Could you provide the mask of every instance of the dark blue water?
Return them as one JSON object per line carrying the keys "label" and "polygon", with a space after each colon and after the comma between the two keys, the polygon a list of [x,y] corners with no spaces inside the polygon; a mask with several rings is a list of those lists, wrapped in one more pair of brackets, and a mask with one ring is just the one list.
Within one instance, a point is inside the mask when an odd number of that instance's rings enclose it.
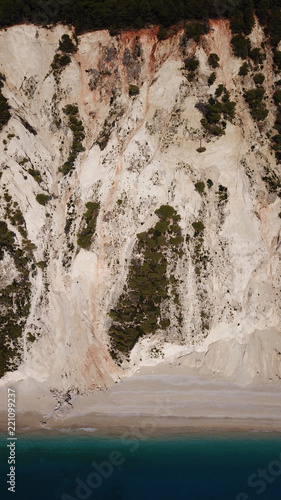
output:
{"label": "dark blue water", "polygon": [[111,437],[103,438],[91,433],[61,433],[57,435],[47,431],[43,434],[18,435],[16,446],[16,493],[8,492],[7,488],[8,456],[6,436],[1,437],[1,499],[32,500],[197,500],[281,500],[281,435],[266,433],[238,434],[226,435],[220,434],[194,435],[148,439]]}

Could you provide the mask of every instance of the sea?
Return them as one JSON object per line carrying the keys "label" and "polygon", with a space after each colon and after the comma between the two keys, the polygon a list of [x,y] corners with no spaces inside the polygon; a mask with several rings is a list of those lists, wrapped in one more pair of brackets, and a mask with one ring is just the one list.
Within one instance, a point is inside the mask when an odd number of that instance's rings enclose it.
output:
{"label": "sea", "polygon": [[[63,429],[59,432],[46,429],[39,432],[28,430],[17,435],[17,440],[8,440],[6,435],[1,435],[0,467],[1,479],[0,500],[166,500],[281,500],[281,434],[268,432],[226,433],[209,431],[197,433],[168,436],[147,436],[143,433],[134,433],[126,432],[118,436],[102,436],[98,429]],[[16,462],[9,465],[8,460]]]}

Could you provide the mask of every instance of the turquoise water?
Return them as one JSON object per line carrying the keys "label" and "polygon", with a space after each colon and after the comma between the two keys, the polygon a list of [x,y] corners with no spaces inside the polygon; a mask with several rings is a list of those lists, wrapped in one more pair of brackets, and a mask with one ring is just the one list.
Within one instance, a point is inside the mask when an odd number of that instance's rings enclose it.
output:
{"label": "turquoise water", "polygon": [[281,500],[281,434],[262,433],[236,434],[229,435],[217,434],[200,435],[196,434],[162,438],[102,437],[93,432],[72,433],[66,432],[55,434],[49,431],[42,433],[19,434],[16,446],[16,493],[7,492],[8,452],[6,436],[1,436],[0,470],[1,474],[1,499],[32,500],[203,500],[252,500],[256,499]]}

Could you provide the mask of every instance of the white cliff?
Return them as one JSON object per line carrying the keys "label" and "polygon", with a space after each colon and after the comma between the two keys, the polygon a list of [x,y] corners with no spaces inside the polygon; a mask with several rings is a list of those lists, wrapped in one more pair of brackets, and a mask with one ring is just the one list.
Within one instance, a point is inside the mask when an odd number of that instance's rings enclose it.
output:
{"label": "white cliff", "polygon": [[[3,94],[9,99],[12,117],[0,133],[2,186],[19,206],[25,218],[28,237],[35,246],[35,262],[46,261],[46,270],[38,269],[31,279],[32,286],[31,305],[22,340],[22,359],[17,370],[6,374],[3,381],[32,377],[57,389],[105,387],[145,365],[154,365],[163,361],[184,366],[187,373],[196,372],[244,383],[281,379],[280,292],[280,198],[269,190],[263,179],[265,170],[279,172],[266,133],[272,129],[276,109],[271,99],[275,79],[270,52],[264,64],[265,84],[269,114],[262,131],[253,120],[243,96],[243,86],[251,88],[250,76],[243,81],[238,74],[242,62],[233,56],[230,44],[231,35],[226,21],[211,22],[211,30],[198,45],[189,40],[183,54],[181,42],[182,30],[164,41],[158,42],[156,29],[128,32],[112,38],[107,31],[88,33],[80,37],[77,51],[56,82],[50,67],[63,33],[71,33],[61,26],[47,30],[28,25],[16,26],[0,32],[0,71],[6,78]],[[109,311],[116,303],[125,283],[137,234],[152,227],[158,219],[154,213],[163,203],[173,206],[181,217],[180,225],[184,239],[184,253],[176,268],[183,321],[180,329],[174,321],[171,308],[171,324],[167,331],[144,337],[135,345],[129,361],[118,367],[109,354]],[[221,137],[205,136],[201,123],[202,113],[194,106],[200,101],[206,102],[219,84],[224,84],[236,106],[236,114]],[[72,175],[63,176],[58,169],[66,161],[73,139],[62,108],[77,103],[85,130],[84,151],[78,155]],[[78,248],[76,236],[88,201],[100,202],[95,235],[90,249]],[[198,278],[192,256],[194,250],[192,222],[200,220],[205,226],[202,252],[208,256],[206,268]],[[201,61],[196,77],[191,83],[187,79],[183,60],[194,55]],[[207,63],[210,52],[218,53],[220,60],[216,81],[210,88],[207,81],[212,70]],[[1,270],[12,280],[16,272],[8,255],[0,262]],[[252,46],[260,46],[264,34],[257,26],[251,36]],[[39,205],[35,198],[40,192],[52,196],[46,205]],[[28,168],[39,169],[42,179],[40,185],[28,172]],[[227,188],[227,198],[222,204],[219,193],[219,185]],[[129,84],[138,85],[140,92],[134,96],[129,96]],[[207,186],[201,195],[194,187],[199,180]],[[64,225],[71,216],[73,220],[66,236]],[[8,227],[16,233],[18,242],[22,238],[7,220]],[[37,338],[33,343],[28,340],[28,331]],[[0,220],[6,219],[3,204]],[[200,145],[207,149],[201,153],[197,151]],[[207,188],[208,178],[214,186]]]}

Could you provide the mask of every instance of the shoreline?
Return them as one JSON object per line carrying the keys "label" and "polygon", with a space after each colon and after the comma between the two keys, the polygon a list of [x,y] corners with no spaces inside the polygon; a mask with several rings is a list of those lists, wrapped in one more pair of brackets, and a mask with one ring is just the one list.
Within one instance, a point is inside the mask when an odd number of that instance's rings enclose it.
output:
{"label": "shoreline", "polygon": [[[42,433],[57,432],[92,433],[96,436],[111,436],[131,438],[148,438],[192,434],[233,433],[237,434],[242,433],[260,433],[281,434],[281,425],[280,420],[242,419],[198,417],[188,418],[160,417],[156,420],[152,420],[152,416],[127,416],[111,418],[106,415],[89,414],[83,417],[74,416],[59,420],[51,418],[46,425],[39,424],[42,418],[42,414],[29,412],[17,416],[16,435],[38,432]],[[0,433],[4,434],[7,433],[7,424],[5,425],[2,413],[0,413]]]}
{"label": "shoreline", "polygon": [[[174,435],[187,433],[208,432],[272,432],[281,433],[281,393],[279,384],[255,385],[241,387],[227,381],[209,379],[175,372],[171,369],[145,370],[116,384],[104,391],[90,392],[83,394],[54,395],[48,387],[33,380],[26,380],[8,385],[14,387],[17,395],[16,414],[16,432],[53,431],[65,429],[80,430],[87,429],[97,435],[119,435],[126,434],[132,436]],[[7,387],[0,387],[0,432],[7,433]]]}

